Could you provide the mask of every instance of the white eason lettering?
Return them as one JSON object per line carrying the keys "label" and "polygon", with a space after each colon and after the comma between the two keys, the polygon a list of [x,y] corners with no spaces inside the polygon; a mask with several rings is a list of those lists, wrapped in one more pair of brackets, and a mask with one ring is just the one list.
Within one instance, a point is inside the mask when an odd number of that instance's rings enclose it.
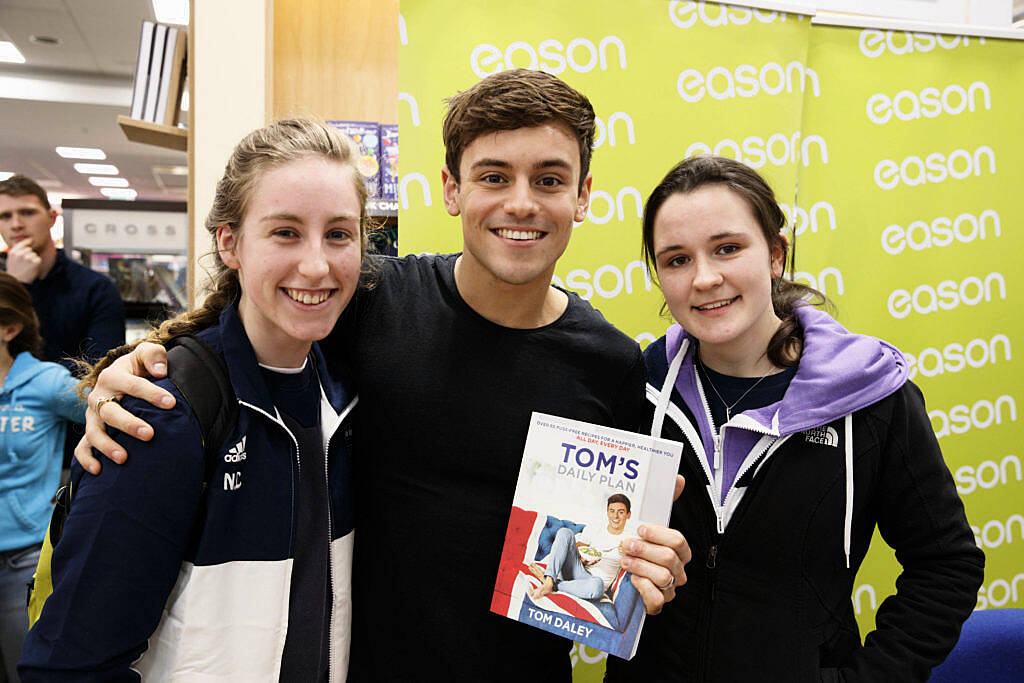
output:
{"label": "white eason lettering", "polygon": [[616,146],[616,130],[615,126],[616,122],[622,122],[624,125],[628,144],[633,145],[636,141],[633,119],[626,112],[615,112],[608,119],[607,125],[600,117],[595,117],[595,126],[596,130],[595,135],[594,149],[600,148],[607,139],[609,146]]}
{"label": "white eason lettering", "polygon": [[406,92],[400,92],[398,95],[399,102],[404,102],[409,106],[411,121],[414,127],[418,127],[420,124],[420,119],[418,103],[414,96]]}
{"label": "white eason lettering", "polygon": [[[966,36],[952,36],[915,32],[869,29],[860,31],[859,38],[859,49],[864,56],[871,58],[876,58],[888,52],[894,55],[902,55],[917,52],[929,52],[937,48],[949,50],[962,46],[970,46],[971,38]],[[985,44],[986,40],[983,36],[976,39],[979,44]]]}
{"label": "white eason lettering", "polygon": [[[1014,514],[1004,522],[997,519],[990,520],[981,527],[970,525],[974,534],[976,543],[980,548],[995,548],[1005,543],[1012,543],[1016,536],[1024,541],[1024,515]],[[1016,525],[1017,533],[1014,533],[1014,525]]]}
{"label": "white eason lettering", "polygon": [[885,124],[894,117],[901,121],[909,121],[923,118],[935,118],[943,113],[957,115],[965,111],[975,112],[977,96],[979,92],[983,97],[983,103],[986,110],[991,110],[991,93],[988,85],[982,81],[975,81],[968,86],[966,90],[958,84],[949,85],[940,92],[936,87],[926,87],[918,93],[908,90],[901,90],[891,97],[884,93],[876,93],[869,97],[866,104],[866,113],[869,120],[876,124]]}
{"label": "white eason lettering", "polygon": [[922,220],[914,220],[905,228],[895,224],[887,226],[881,233],[881,245],[884,251],[891,255],[901,254],[908,246],[911,250],[919,251],[936,247],[945,247],[957,242],[966,244],[978,240],[986,240],[989,231],[996,237],[1001,237],[1001,220],[999,215],[994,209],[985,209],[978,216],[968,213],[963,213],[952,219],[947,217],[937,217],[929,223]]}
{"label": "white eason lettering", "polygon": [[930,153],[923,159],[914,155],[906,157],[900,162],[889,159],[879,161],[874,170],[874,180],[879,187],[886,190],[895,189],[901,182],[911,187],[929,183],[940,183],[950,178],[961,180],[973,175],[980,176],[984,168],[981,157],[988,156],[988,173],[996,174],[996,165],[995,152],[990,146],[981,145],[972,154],[964,149],[957,149],[947,155],[939,152]]}
{"label": "white eason lettering", "polygon": [[975,609],[982,610],[990,607],[1001,608],[1011,602],[1015,604],[1019,602],[1021,593],[1018,589],[1018,585],[1024,581],[1024,573],[1019,573],[1008,580],[1002,579],[993,580],[989,584],[981,586],[979,590],[977,603]]}
{"label": "white eason lettering", "polygon": [[708,26],[713,27],[731,25],[745,25],[755,20],[761,23],[770,23],[776,21],[786,21],[788,15],[784,12],[770,11],[740,7],[733,7],[716,3],[709,5],[702,0],[698,2],[673,0],[669,4],[669,19],[676,26],[684,29],[693,27],[698,21]]}
{"label": "white eason lettering", "polygon": [[983,282],[979,277],[969,276],[959,283],[951,280],[942,281],[936,287],[926,284],[919,285],[911,293],[904,289],[897,289],[891,292],[887,301],[888,310],[891,316],[898,319],[905,319],[912,312],[924,315],[943,310],[952,310],[961,305],[974,306],[984,301],[989,302],[993,300],[993,284],[998,285],[1000,298],[1006,300],[1006,287],[1005,280],[1001,273],[994,272],[987,275]]}
{"label": "white eason lettering", "polygon": [[706,95],[717,100],[754,97],[762,93],[773,96],[786,92],[794,92],[794,82],[798,83],[801,93],[806,89],[806,83],[810,80],[812,96],[819,97],[821,93],[818,73],[797,60],[784,66],[774,62],[768,62],[759,69],[752,64],[741,64],[732,71],[722,66],[712,67],[706,75],[695,69],[689,68],[682,71],[677,78],[677,92],[682,99],[689,103],[699,102]]}
{"label": "white eason lettering", "polygon": [[627,197],[632,198],[637,218],[642,218],[643,204],[643,198],[639,190],[634,187],[627,186],[620,189],[613,198],[610,193],[602,190],[595,190],[591,192],[587,216],[588,220],[596,224],[606,224],[616,217],[620,222],[625,220],[625,212],[624,201]]}
{"label": "white eason lettering", "polygon": [[909,379],[913,380],[918,373],[928,378],[948,373],[957,373],[967,368],[978,368],[999,362],[999,349],[1002,348],[1004,362],[1012,359],[1010,340],[1006,334],[998,334],[987,340],[980,338],[973,339],[964,344],[957,342],[948,344],[941,349],[930,347],[924,349],[916,355],[904,352],[909,368]]}
{"label": "white eason lettering", "polygon": [[[804,271],[799,271],[793,274],[793,281],[802,281],[809,286],[828,296],[844,295],[844,283],[842,274],[836,267],[825,267],[818,275]],[[828,287],[828,280],[830,276],[834,284],[834,288]]]}
{"label": "white eason lettering", "polygon": [[423,206],[428,207],[432,205],[432,200],[429,182],[424,174],[417,172],[410,172],[402,175],[399,182],[399,193],[402,209],[409,209],[410,203],[408,193],[408,186],[414,182],[422,188]]}
{"label": "white eason lettering", "polygon": [[619,69],[627,69],[626,47],[619,37],[611,35],[601,39],[597,45],[587,38],[577,37],[564,44],[556,39],[544,39],[535,47],[526,41],[514,41],[503,50],[492,44],[482,43],[475,46],[470,55],[470,67],[480,79],[507,69],[524,68],[543,71],[557,76],[568,69],[577,73],[587,73],[597,68],[605,72],[613,62],[608,59],[610,48],[615,47]]}
{"label": "white eason lettering", "polygon": [[[833,205],[826,201],[818,201],[811,205],[809,209],[798,206],[794,207],[784,203],[778,203],[786,218],[786,229],[798,236],[810,229],[811,233],[817,233],[820,225],[827,225],[831,231],[835,231],[837,227],[836,213]],[[823,213],[827,222],[818,223]]]}
{"label": "white eason lettering", "polygon": [[856,615],[860,615],[863,611],[863,607],[861,602],[862,596],[866,596],[869,602],[871,612],[877,611],[877,601],[876,592],[873,586],[869,584],[863,584],[857,587],[853,594],[852,600],[854,605],[854,610]]}
{"label": "white eason lettering", "polygon": [[812,158],[810,153],[812,144],[817,147],[820,163],[829,164],[827,142],[819,135],[809,135],[801,141],[802,133],[798,130],[789,137],[781,133],[776,133],[765,139],[759,136],[750,136],[739,142],[729,139],[720,140],[713,147],[703,142],[694,142],[687,147],[684,158],[700,154],[712,154],[718,156],[728,156],[754,168],[759,168],[768,163],[777,166],[803,161],[805,167],[810,165]]}
{"label": "white eason lettering", "polygon": [[947,412],[939,409],[930,410],[928,414],[936,437],[940,439],[951,434],[963,434],[973,429],[986,429],[993,425],[1001,425],[1004,419],[1003,408],[1005,407],[1009,421],[1013,422],[1017,421],[1017,411],[1015,401],[1012,396],[1004,395],[997,398],[994,403],[985,399],[978,400],[973,405],[969,406],[963,404],[954,406]]}
{"label": "white eason lettering", "polygon": [[969,495],[979,488],[989,490],[1001,485],[1005,485],[1011,481],[1011,471],[1015,482],[1021,482],[1024,478],[1022,474],[1022,464],[1020,458],[1013,454],[1009,454],[1000,461],[985,460],[976,466],[966,465],[960,467],[953,473],[958,493],[962,495]]}
{"label": "white eason lettering", "polygon": [[558,286],[576,291],[583,300],[590,300],[596,293],[600,298],[611,299],[623,293],[631,295],[636,287],[637,273],[644,291],[652,291],[652,281],[646,265],[642,260],[635,260],[628,263],[623,270],[612,264],[601,265],[592,273],[585,269],[575,269],[567,273],[564,282],[555,275],[551,281]]}

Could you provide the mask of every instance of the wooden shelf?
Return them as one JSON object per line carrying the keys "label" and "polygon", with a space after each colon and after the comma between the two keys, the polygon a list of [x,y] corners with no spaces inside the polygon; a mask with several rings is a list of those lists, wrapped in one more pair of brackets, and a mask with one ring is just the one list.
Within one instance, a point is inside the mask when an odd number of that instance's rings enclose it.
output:
{"label": "wooden shelf", "polygon": [[117,120],[127,139],[131,141],[186,152],[188,148],[188,131],[180,128],[135,119],[122,115],[118,115]]}

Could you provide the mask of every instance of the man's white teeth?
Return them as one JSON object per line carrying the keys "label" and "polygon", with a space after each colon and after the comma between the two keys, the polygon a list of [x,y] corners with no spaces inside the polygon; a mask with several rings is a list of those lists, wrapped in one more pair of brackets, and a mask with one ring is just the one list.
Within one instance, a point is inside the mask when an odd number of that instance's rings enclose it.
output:
{"label": "man's white teeth", "polygon": [[314,293],[306,292],[293,289],[287,289],[285,290],[289,297],[298,302],[309,305],[321,303],[330,296],[330,291],[326,290]]}
{"label": "man's white teeth", "polygon": [[529,240],[538,239],[543,233],[539,231],[522,230],[500,229],[495,230],[499,236],[509,239],[518,240]]}
{"label": "man's white teeth", "polygon": [[714,303],[701,306],[698,307],[699,310],[711,310],[726,306],[732,303],[736,299],[730,299],[728,300]]}

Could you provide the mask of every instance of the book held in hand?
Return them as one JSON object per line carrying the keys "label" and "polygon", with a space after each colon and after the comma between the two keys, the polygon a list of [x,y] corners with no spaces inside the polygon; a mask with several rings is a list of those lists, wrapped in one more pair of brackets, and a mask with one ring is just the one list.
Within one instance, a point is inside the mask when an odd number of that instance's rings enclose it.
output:
{"label": "book held in hand", "polygon": [[645,615],[645,605],[621,565],[621,542],[637,536],[636,528],[640,523],[667,524],[683,445],[654,437],[533,412],[491,604],[491,611],[629,660],[635,653]]}

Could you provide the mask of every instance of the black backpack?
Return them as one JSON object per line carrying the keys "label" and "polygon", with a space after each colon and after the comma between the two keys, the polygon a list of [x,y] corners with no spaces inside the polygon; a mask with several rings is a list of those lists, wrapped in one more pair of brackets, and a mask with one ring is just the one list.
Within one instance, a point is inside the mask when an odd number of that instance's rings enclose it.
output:
{"label": "black backpack", "polygon": [[[226,365],[221,357],[206,343],[191,335],[183,335],[171,339],[166,343],[168,377],[187,402],[199,422],[206,465],[203,486],[204,491],[216,465],[220,448],[236,424],[239,411],[238,402],[230,382]],[[78,469],[77,475],[57,492],[54,508],[33,581],[29,586],[28,609],[30,627],[38,619],[46,600],[52,592],[51,564],[53,548],[60,540],[65,522],[69,514],[74,494],[83,471]]]}

